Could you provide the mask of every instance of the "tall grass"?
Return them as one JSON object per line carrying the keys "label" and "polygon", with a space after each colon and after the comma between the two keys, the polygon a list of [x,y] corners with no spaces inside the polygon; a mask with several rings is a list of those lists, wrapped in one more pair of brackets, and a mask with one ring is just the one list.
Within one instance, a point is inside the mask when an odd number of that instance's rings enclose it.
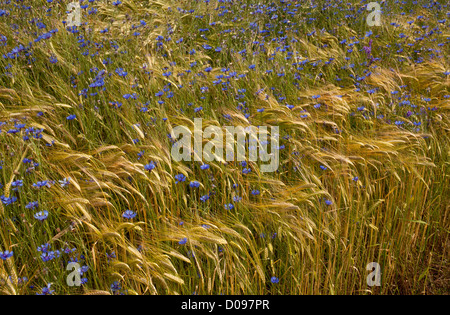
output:
{"label": "tall grass", "polygon": [[[331,1],[287,1],[275,4],[265,0],[260,8],[252,1],[124,1],[116,6],[110,1],[83,2],[82,26],[73,31],[64,28],[66,1],[24,1],[1,4],[0,33],[8,38],[0,49],[4,56],[20,44],[32,46],[14,58],[0,57],[0,193],[4,198],[17,197],[17,201],[0,203],[0,251],[14,251],[13,257],[0,261],[0,289],[3,294],[39,294],[50,282],[55,294],[441,294],[448,291],[449,215],[449,60],[448,5],[424,1],[415,6],[383,1],[383,26],[370,28],[365,22],[365,1],[339,4]],[[192,129],[194,117],[203,117],[203,125],[268,125],[280,127],[280,167],[276,173],[260,173],[257,162],[248,162],[251,172],[245,175],[239,162],[209,162],[210,168],[203,171],[199,162],[173,162],[171,154],[173,127],[182,125]],[[83,275],[88,281],[78,288],[66,285],[68,261],[76,261],[89,268]],[[381,286],[368,287],[366,265],[376,261],[381,267]],[[47,243],[60,255],[46,262],[41,258],[40,246]],[[105,70],[104,86],[90,87],[100,70]],[[34,216],[35,212],[48,210],[48,218],[40,222]],[[128,208],[138,214],[131,220],[121,216]],[[363,50],[372,38],[372,61]],[[55,29],[50,38],[34,42],[38,36]],[[35,211],[25,206],[36,200],[40,205]],[[176,174],[184,174],[188,181],[176,182]],[[188,186],[193,179],[201,183],[199,189]],[[33,184],[47,180],[49,184],[38,189]],[[149,172],[145,168],[151,161],[157,166]],[[129,74],[120,76],[115,69],[122,68]],[[68,187],[58,181],[71,177]],[[137,93],[136,99],[123,97]]]}

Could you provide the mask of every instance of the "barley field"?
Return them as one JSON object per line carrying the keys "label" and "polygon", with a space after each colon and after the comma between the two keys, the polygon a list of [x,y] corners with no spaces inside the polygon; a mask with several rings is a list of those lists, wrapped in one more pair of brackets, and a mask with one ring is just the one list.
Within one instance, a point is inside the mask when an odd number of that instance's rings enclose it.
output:
{"label": "barley field", "polygon": [[[381,11],[368,11],[370,1],[292,0],[78,0],[81,25],[70,25],[68,4],[75,1],[51,0],[0,0],[0,294],[11,295],[121,295],[442,295],[450,293],[449,237],[450,7],[447,1],[376,1]],[[223,150],[227,145],[216,146],[212,162],[196,158],[197,150],[183,152],[193,159],[176,161],[171,153],[178,142],[176,127],[192,131],[199,117],[203,127],[254,126],[278,127],[279,133],[270,133],[267,143],[277,143],[269,152],[280,157],[275,172],[261,172],[264,161],[228,159]],[[370,24],[370,12],[378,13],[379,25]],[[255,148],[247,138],[247,155]],[[210,139],[202,138],[201,143],[206,146]]]}

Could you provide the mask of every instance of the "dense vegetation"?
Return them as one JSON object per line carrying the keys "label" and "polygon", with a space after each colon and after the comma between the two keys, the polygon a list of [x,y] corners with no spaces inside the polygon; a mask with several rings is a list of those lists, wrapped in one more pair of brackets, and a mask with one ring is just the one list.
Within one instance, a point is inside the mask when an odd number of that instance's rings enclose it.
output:
{"label": "dense vegetation", "polygon": [[[449,199],[450,19],[447,1],[381,1],[381,27],[366,24],[368,1],[210,0],[97,0],[81,1],[81,27],[67,27],[66,0],[0,0],[0,291],[5,294],[441,294],[449,290]],[[205,126],[279,126],[279,171],[262,174],[259,161],[175,162],[171,157],[175,126],[193,127],[194,118],[201,118]],[[381,286],[368,286],[366,266],[375,261],[381,267]],[[82,286],[67,286],[69,262],[80,263]]]}

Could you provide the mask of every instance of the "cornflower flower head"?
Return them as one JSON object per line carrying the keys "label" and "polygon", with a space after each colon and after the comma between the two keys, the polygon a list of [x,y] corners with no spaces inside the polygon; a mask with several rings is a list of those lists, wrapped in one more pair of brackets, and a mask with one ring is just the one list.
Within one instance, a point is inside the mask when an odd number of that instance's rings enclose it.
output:
{"label": "cornflower flower head", "polygon": [[179,182],[184,182],[186,180],[186,176],[182,174],[178,174],[174,176],[175,180],[176,180],[175,184],[177,184]]}
{"label": "cornflower flower head", "polygon": [[131,210],[127,210],[122,214],[122,218],[123,217],[127,219],[133,219],[137,214],[137,213]]}
{"label": "cornflower flower head", "polygon": [[13,251],[11,251],[5,250],[4,252],[0,252],[0,258],[3,260],[5,260],[13,256]]}
{"label": "cornflower flower head", "polygon": [[191,188],[198,188],[200,185],[201,184],[197,181],[191,181],[189,185]]}
{"label": "cornflower flower head", "polygon": [[156,166],[155,161],[154,163],[153,161],[149,163],[144,166],[144,169],[147,171],[152,171]]}
{"label": "cornflower flower head", "polygon": [[50,295],[56,290],[51,290],[50,287],[51,287],[51,283],[50,283],[48,284],[46,285],[48,286],[43,287],[41,293],[36,293],[36,295]]}
{"label": "cornflower flower head", "polygon": [[178,243],[181,245],[183,245],[187,243],[187,238],[185,237],[186,238],[182,238]]}
{"label": "cornflower flower head", "polygon": [[38,212],[34,214],[34,218],[40,221],[43,221],[47,219],[49,214],[47,210],[43,210],[43,211]]}

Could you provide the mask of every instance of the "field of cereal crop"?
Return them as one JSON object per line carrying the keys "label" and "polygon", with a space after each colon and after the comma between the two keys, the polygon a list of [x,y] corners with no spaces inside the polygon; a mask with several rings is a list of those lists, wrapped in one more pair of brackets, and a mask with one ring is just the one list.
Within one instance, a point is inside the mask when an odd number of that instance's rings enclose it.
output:
{"label": "field of cereal crop", "polygon": [[[447,294],[450,289],[449,245],[450,18],[448,1],[375,1],[381,10],[368,10],[370,1],[222,0],[0,0],[0,295],[66,294],[215,295]],[[225,137],[228,126],[258,132],[233,143]],[[238,158],[239,149],[244,149],[243,159]]]}

